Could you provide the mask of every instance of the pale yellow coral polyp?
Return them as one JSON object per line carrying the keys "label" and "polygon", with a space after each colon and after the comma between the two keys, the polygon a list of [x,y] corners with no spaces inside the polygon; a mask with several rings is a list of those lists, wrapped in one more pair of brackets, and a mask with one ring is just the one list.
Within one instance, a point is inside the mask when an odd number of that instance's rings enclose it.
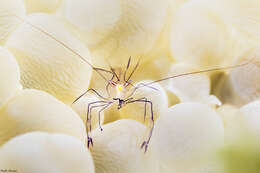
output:
{"label": "pale yellow coral polyp", "polygon": [[146,154],[142,153],[145,152],[139,148],[145,139],[145,126],[138,122],[131,120],[119,120],[112,123],[103,126],[104,129],[101,133],[99,129],[96,129],[93,133],[94,146],[91,151],[94,159],[96,173],[144,173],[152,172],[153,173],[158,173],[158,163],[155,159],[151,152],[148,151],[153,149],[149,148]]}
{"label": "pale yellow coral polyp", "polygon": [[255,54],[256,55],[249,55],[240,59],[238,63],[241,63],[249,61],[255,58],[254,60],[247,65],[243,66],[244,67],[237,68],[232,70],[230,76],[230,82],[231,86],[233,89],[235,94],[240,97],[243,103],[248,103],[252,101],[256,100],[260,98],[260,88],[259,84],[260,80],[260,50],[258,49]]}
{"label": "pale yellow coral polyp", "polygon": [[24,17],[26,13],[26,12],[23,0],[1,0],[0,3],[0,44],[3,45],[9,35],[17,26],[20,22],[14,15],[21,17]]}
{"label": "pale yellow coral polyp", "polygon": [[152,148],[157,154],[158,159],[163,167],[170,172],[187,172],[202,163],[210,157],[212,153],[214,155],[217,148],[223,144],[224,136],[224,128],[223,123],[220,117],[215,110],[204,104],[195,103],[189,102],[191,103],[182,103],[169,108],[169,110],[156,121],[155,126],[154,133],[152,139]]}
{"label": "pale yellow coral polyp", "polygon": [[122,60],[126,60],[130,56],[137,56],[150,51],[158,38],[166,20],[166,15],[168,0],[164,0],[160,1],[156,0],[110,0],[109,2],[106,0],[97,0],[94,2],[91,0],[80,1],[82,0],[64,0],[65,4],[63,9],[65,18],[72,24],[74,25],[80,36],[80,39],[84,39],[87,44],[90,45],[94,55],[99,58],[107,58],[114,65],[119,65]]}
{"label": "pale yellow coral polyp", "polygon": [[27,133],[23,135],[13,138],[0,148],[0,164],[1,170],[13,170],[20,173],[61,173],[70,173],[74,172],[79,173],[94,173],[94,167],[92,158],[90,153],[85,147],[83,143],[79,140],[73,137],[61,134],[51,134],[39,132],[35,132],[31,133]]}
{"label": "pale yellow coral polyp", "polygon": [[256,139],[260,140],[260,125],[259,127],[260,121],[260,115],[259,117],[260,111],[260,100],[256,100],[256,101],[250,103],[240,108],[241,113],[243,114],[242,116],[242,120],[244,124],[249,131],[252,136],[258,138]]}
{"label": "pale yellow coral polyp", "polygon": [[[21,70],[22,85],[26,88],[31,88],[43,90],[53,95],[66,103],[71,104],[74,100],[77,97],[87,90],[92,72],[91,66],[84,62],[76,55],[67,49],[55,40],[27,24],[23,23],[11,34],[6,43],[7,48],[15,55]],[[54,16],[45,14],[33,14],[28,17],[25,20],[55,37],[84,57],[87,61],[91,62],[90,54],[87,48],[67,31],[61,20],[60,20]]]}
{"label": "pale yellow coral polyp", "polygon": [[6,49],[2,47],[0,47],[0,107],[5,103],[18,91],[22,88],[21,84],[20,83],[20,74],[19,67],[15,59],[10,52]]}
{"label": "pale yellow coral polyp", "polygon": [[232,62],[234,45],[234,41],[231,36],[232,36],[231,32],[219,14],[212,9],[214,6],[211,5],[211,3],[203,0],[193,0],[188,2],[179,8],[174,17],[173,20],[171,36],[171,52],[174,58],[181,62],[196,64],[202,67],[212,67],[216,65],[223,64],[227,64]]}
{"label": "pale yellow coral polyp", "polygon": [[68,106],[59,101],[50,95],[44,92],[36,90],[24,90],[19,93],[6,104],[0,111],[0,144],[2,144],[11,138],[20,134],[33,131],[44,131],[54,133],[62,133],[77,137],[83,141],[85,137],[85,127],[82,121],[78,115]]}
{"label": "pale yellow coral polyp", "polygon": [[91,45],[96,44],[102,40],[106,36],[109,34],[120,18],[121,12],[120,4],[120,0],[112,0],[108,1],[104,0],[97,0],[93,1],[89,0],[64,0],[62,7],[65,18],[78,29],[80,34],[84,36],[83,39],[86,43]]}
{"label": "pale yellow coral polyp", "polygon": [[222,118],[224,124],[225,130],[225,142],[226,144],[231,142],[232,143],[239,138],[240,138],[244,129],[242,126],[241,120],[242,116],[241,111],[237,108],[231,105],[225,104],[218,108],[217,111]]}
{"label": "pale yellow coral polyp", "polygon": [[43,12],[47,13],[51,13],[55,12],[57,8],[58,8],[61,3],[62,0],[24,0],[27,12],[30,13]]}
{"label": "pale yellow coral polyp", "polygon": [[257,46],[259,45],[260,35],[260,25],[259,21],[260,17],[260,10],[259,12],[260,5],[260,1],[258,0],[227,0],[229,1],[223,0],[215,0],[221,5],[219,5],[218,9],[223,16],[223,19],[225,19],[225,22],[233,27],[245,38],[247,42],[246,43],[249,41],[253,43],[253,45]]}
{"label": "pale yellow coral polyp", "polygon": [[260,89],[259,85],[260,79],[259,74],[260,76],[260,53],[259,49],[255,49],[254,51],[246,51],[246,53],[243,53],[237,61],[236,64],[246,64],[243,66],[232,69],[228,75],[224,76],[219,84],[216,88],[215,91],[218,96],[219,94],[219,96],[224,103],[232,104],[238,106],[243,106],[243,105],[258,99],[260,98]]}
{"label": "pale yellow coral polyp", "polygon": [[[169,92],[170,92],[180,100],[180,102],[189,102],[191,101],[203,103],[211,105],[221,105],[221,102],[214,95],[210,95],[210,80],[207,74],[203,73],[199,74],[192,74],[185,76],[174,78],[166,81],[165,86]],[[186,73],[200,71],[200,69],[195,67],[196,66],[185,64],[180,63],[176,64],[173,64],[170,68],[168,74],[168,76],[178,75]]]}

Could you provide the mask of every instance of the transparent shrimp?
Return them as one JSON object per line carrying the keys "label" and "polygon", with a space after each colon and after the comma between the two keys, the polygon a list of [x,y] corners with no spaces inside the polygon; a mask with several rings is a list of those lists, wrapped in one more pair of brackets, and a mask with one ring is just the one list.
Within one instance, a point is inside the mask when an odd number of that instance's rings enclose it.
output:
{"label": "transparent shrimp", "polygon": [[[244,63],[236,65],[223,67],[219,67],[185,73],[170,76],[150,82],[146,83],[139,83],[136,87],[131,80],[131,78],[134,74],[140,63],[140,58],[135,65],[132,71],[129,71],[131,64],[131,57],[129,58],[124,71],[120,69],[115,69],[111,66],[107,69],[96,67],[89,62],[82,56],[77,52],[68,46],[64,43],[60,41],[52,35],[40,28],[32,24],[17,16],[11,15],[16,17],[23,22],[29,25],[35,29],[43,33],[50,38],[56,41],[56,42],[76,55],[83,61],[87,64],[101,77],[105,80],[106,84],[105,89],[107,93],[107,96],[104,96],[95,89],[94,88],[90,88],[80,95],[72,104],[76,103],[80,99],[88,93],[91,92],[97,96],[100,100],[92,102],[87,104],[86,119],[86,131],[88,140],[87,145],[88,147],[93,146],[93,140],[91,136],[92,127],[91,122],[92,117],[91,114],[93,109],[99,109],[98,113],[99,119],[99,127],[102,132],[102,129],[100,120],[101,112],[107,109],[114,104],[116,104],[118,110],[125,106],[129,104],[136,103],[144,104],[144,120],[147,116],[147,107],[149,107],[150,116],[149,119],[149,133],[145,140],[140,146],[145,152],[147,151],[152,135],[154,127],[154,118],[153,105],[152,101],[145,97],[139,98],[135,98],[135,94],[138,89],[145,87],[155,90],[158,90],[152,86],[153,84],[179,77],[191,75],[216,71],[224,70],[241,67],[246,65],[250,63],[252,59]],[[103,73],[110,74],[111,78],[107,79]]]}

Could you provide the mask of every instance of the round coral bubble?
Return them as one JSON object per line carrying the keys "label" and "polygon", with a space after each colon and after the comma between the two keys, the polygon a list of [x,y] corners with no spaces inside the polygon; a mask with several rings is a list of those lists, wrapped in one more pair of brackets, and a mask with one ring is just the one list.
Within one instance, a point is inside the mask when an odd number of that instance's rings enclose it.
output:
{"label": "round coral bubble", "polygon": [[0,3],[1,10],[0,13],[0,45],[4,44],[9,35],[14,31],[20,22],[15,15],[21,17],[25,17],[26,13],[26,12],[23,0],[1,0]]}
{"label": "round coral bubble", "polygon": [[[26,88],[30,88],[39,89],[48,92],[59,99],[68,104],[72,103],[76,97],[80,95],[87,90],[90,80],[92,72],[91,66],[84,62],[73,52],[65,48],[62,44],[36,29],[27,23],[23,23],[11,34],[6,43],[7,48],[13,53],[16,58],[21,69],[21,78],[22,85]],[[70,32],[65,27],[62,21],[54,16],[45,14],[32,14],[25,19],[25,20],[55,37],[58,40],[62,42],[85,58],[87,61],[91,62],[89,51],[82,43],[72,36]]]}
{"label": "round coral bubble", "polygon": [[20,83],[20,70],[18,65],[15,59],[11,53],[6,49],[2,47],[0,47],[0,84],[1,82],[0,89],[0,107],[5,103],[13,96],[14,96],[16,92],[20,90],[22,87]]}
{"label": "round coral bubble", "polygon": [[[180,172],[185,172],[193,167],[200,165],[202,161],[208,160],[211,156],[216,154],[217,148],[223,144],[224,136],[224,128],[222,120],[215,110],[204,104],[196,103],[189,102],[191,103],[183,103],[176,105],[172,107],[163,115],[159,117],[155,124],[154,134],[152,138],[152,147],[156,152],[162,166],[167,170],[175,171]],[[191,165],[188,168],[187,165]]]}
{"label": "round coral bubble", "polygon": [[90,152],[87,150],[82,142],[76,138],[69,136],[61,134],[51,134],[40,132],[35,132],[31,133],[27,133],[23,135],[13,138],[0,148],[0,152],[1,156],[0,161],[0,165],[1,169],[13,170],[20,173],[59,173],[57,172],[68,173],[74,172],[81,173],[94,173],[94,166],[92,158]]}
{"label": "round coral bubble", "polygon": [[149,172],[158,173],[158,162],[154,156],[151,148],[148,149],[147,153],[144,154],[144,150],[141,150],[140,147],[145,138],[145,133],[146,129],[145,126],[138,122],[131,120],[120,120],[104,125],[104,129],[101,133],[97,128],[93,133],[93,138],[94,146],[91,150],[93,157],[95,165],[95,169],[97,173],[120,173],[125,172],[129,173],[144,172]]}
{"label": "round coral bubble", "polygon": [[44,131],[52,133],[62,133],[74,136],[84,141],[85,137],[85,127],[82,121],[78,115],[68,106],[58,100],[47,93],[41,91],[35,90],[23,90],[10,100],[0,111],[0,144],[2,144],[11,138],[24,133],[34,131]]}

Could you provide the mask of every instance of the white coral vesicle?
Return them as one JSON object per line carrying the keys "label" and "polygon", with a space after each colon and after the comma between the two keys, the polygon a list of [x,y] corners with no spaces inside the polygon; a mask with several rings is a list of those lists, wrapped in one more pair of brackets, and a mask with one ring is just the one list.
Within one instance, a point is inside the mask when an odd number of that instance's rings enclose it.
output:
{"label": "white coral vesicle", "polygon": [[251,49],[241,54],[236,62],[237,65],[241,64],[245,64],[243,66],[237,67],[230,70],[229,73],[224,76],[223,76],[221,80],[217,86],[215,86],[215,94],[218,95],[223,102],[224,103],[232,104],[236,106],[243,106],[243,105],[251,102],[260,98],[260,94],[259,90],[260,88],[258,84],[260,81],[259,75],[260,73],[259,58],[260,60],[259,49]]}
{"label": "white coral vesicle", "polygon": [[226,23],[230,25],[249,42],[253,43],[252,45],[258,46],[259,44],[258,45],[260,38],[260,24],[259,22],[260,14],[259,10],[260,6],[260,1],[256,0],[227,0],[229,1],[223,0],[217,0],[217,1],[220,5],[218,6],[218,10],[225,20]]}
{"label": "white coral vesicle", "polygon": [[113,0],[109,1],[103,0],[98,0],[94,2],[90,0],[80,1],[82,0],[65,0],[63,7],[63,15],[67,20],[67,21],[73,25],[80,39],[84,40],[86,44],[91,45],[91,49],[94,56],[98,58],[94,60],[94,63],[99,63],[98,60],[102,59],[108,59],[114,65],[119,65],[122,61],[127,59],[130,56],[138,56],[150,51],[160,34],[166,21],[168,2],[168,0],[159,1],[155,0],[144,0],[140,1],[136,0]]}
{"label": "white coral vesicle", "polygon": [[106,37],[108,34],[115,26],[120,18],[121,14],[120,0],[113,0],[109,1],[101,0],[92,1],[88,0],[83,1],[79,0],[65,0],[62,5],[62,8],[64,16],[71,24],[75,26],[84,37],[85,42],[90,45],[96,44]]}
{"label": "white coral vesicle", "polygon": [[[22,23],[9,37],[6,43],[6,47],[13,53],[16,58],[21,69],[21,78],[22,85],[26,88],[32,88],[46,91],[68,104],[71,104],[75,98],[85,92],[89,85],[92,72],[91,66],[84,62],[75,54],[47,35],[34,28],[27,23]],[[72,36],[70,32],[66,29],[61,20],[52,15],[44,14],[32,14],[25,19],[26,21],[47,32],[65,44],[85,58],[87,61],[91,62],[91,58],[87,47],[85,47],[82,43]]]}
{"label": "white coral vesicle", "polygon": [[145,135],[146,130],[145,126],[138,122],[131,120],[119,120],[112,123],[103,126],[104,129],[101,133],[99,129],[94,130],[93,137],[94,146],[91,151],[92,153],[95,165],[95,169],[97,173],[119,173],[126,172],[130,173],[143,172],[149,172],[158,173],[158,163],[155,159],[151,148],[149,148],[146,154],[143,153],[144,151],[140,149],[140,147],[146,136]]}
{"label": "white coral vesicle", "polygon": [[165,88],[174,95],[170,97],[173,97],[177,99],[175,102],[176,103],[178,99],[181,102],[189,102],[191,101],[203,103],[210,105],[221,105],[221,103],[217,97],[213,95],[210,95],[210,80],[208,75],[204,73],[196,74],[191,74],[184,76],[178,76],[179,75],[189,73],[196,72],[200,71],[200,69],[192,65],[180,63],[179,63],[171,65],[168,73],[168,76],[172,76],[176,75],[178,77],[168,80],[164,83]]}
{"label": "white coral vesicle", "polygon": [[62,0],[24,0],[26,9],[27,11],[27,13],[35,13],[39,12],[48,13],[54,13],[61,4]]}
{"label": "white coral vesicle", "polygon": [[260,129],[259,125],[260,123],[260,116],[259,118],[260,110],[260,101],[258,100],[255,101],[250,103],[240,108],[240,110],[242,114],[242,122],[248,130],[250,134],[254,137],[256,137],[259,141],[260,139]]}
{"label": "white coral vesicle", "polygon": [[232,106],[234,105],[224,104],[217,109],[217,111],[221,117],[223,121],[225,129],[225,144],[232,143],[238,139],[241,138],[241,134],[243,133],[244,129],[242,114],[239,108]]}
{"label": "white coral vesicle", "polygon": [[20,22],[14,15],[21,17],[25,17],[26,13],[26,12],[23,0],[1,0],[0,3],[1,10],[0,11],[0,43],[1,45],[4,44],[9,35],[12,33],[19,24]]}
{"label": "white coral vesicle", "polygon": [[190,63],[198,65],[202,67],[212,67],[217,65],[221,65],[230,63],[234,57],[232,49],[234,49],[234,41],[232,38],[231,29],[227,26],[219,13],[217,13],[212,4],[205,1],[204,0],[200,1],[193,0],[193,1],[188,2],[179,8],[174,17],[171,32],[171,52],[173,56],[176,60],[181,62]]}
{"label": "white coral vesicle", "polygon": [[[218,147],[222,146],[224,139],[224,128],[223,123],[220,117],[216,111],[210,107],[204,104],[189,102],[191,103],[182,103],[174,106],[169,109],[163,116],[160,116],[155,125],[154,134],[152,140],[152,149],[155,150],[162,166],[163,167],[172,171],[182,172],[186,172],[195,167],[204,163],[202,162],[209,159],[213,156],[213,158]],[[191,165],[188,168],[187,165]]]}
{"label": "white coral vesicle", "polygon": [[11,53],[6,49],[2,47],[0,47],[0,92],[0,107],[5,103],[13,96],[14,96],[16,92],[20,91],[22,88],[21,84],[20,83],[20,70],[18,65],[15,59]]}
{"label": "white coral vesicle", "polygon": [[230,84],[233,91],[241,100],[244,104],[251,102],[260,98],[260,86],[258,85],[260,81],[260,63],[259,65],[260,59],[260,50],[258,49],[252,54],[246,55],[242,57],[238,60],[238,63],[243,63],[252,60],[250,63],[242,67],[237,68],[232,70],[230,74]]}
{"label": "white coral vesicle", "polygon": [[78,115],[68,106],[58,100],[47,93],[41,91],[28,89],[20,92],[14,97],[1,109],[0,114],[0,144],[2,144],[11,138],[24,133],[34,131],[43,131],[53,133],[62,133],[77,137],[84,142],[85,136],[85,127],[82,121]]}
{"label": "white coral vesicle", "polygon": [[1,156],[0,161],[0,166],[2,170],[12,170],[21,173],[47,173],[45,172],[54,173],[60,172],[65,173],[70,173],[74,172],[81,173],[94,173],[94,166],[92,158],[90,152],[87,150],[82,142],[76,138],[69,136],[61,134],[51,134],[40,132],[34,132],[32,133],[27,133],[23,135],[13,138],[0,148],[0,152]]}

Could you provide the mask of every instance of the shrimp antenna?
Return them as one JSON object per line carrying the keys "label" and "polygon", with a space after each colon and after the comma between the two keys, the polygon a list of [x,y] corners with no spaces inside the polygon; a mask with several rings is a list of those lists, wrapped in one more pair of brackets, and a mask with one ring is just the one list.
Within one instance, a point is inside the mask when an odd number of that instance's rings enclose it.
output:
{"label": "shrimp antenna", "polygon": [[126,74],[128,70],[131,63],[131,55],[128,60],[128,62],[126,68],[124,72],[124,81],[126,81]]}
{"label": "shrimp antenna", "polygon": [[113,68],[108,60],[106,60],[107,63],[112,73],[117,79],[119,82],[120,80],[120,79],[118,75],[116,73],[114,68]]}
{"label": "shrimp antenna", "polygon": [[248,61],[247,62],[236,65],[223,67],[219,67],[203,70],[191,72],[179,74],[172,76],[168,77],[153,81],[149,83],[147,83],[141,86],[137,86],[136,89],[156,83],[171,79],[183,76],[187,76],[190,75],[203,73],[210,72],[218,71],[223,70],[231,69],[244,66],[247,65],[255,59],[256,58],[253,58]]}
{"label": "shrimp antenna", "polygon": [[[133,70],[130,74],[126,81],[128,82],[136,70],[140,63],[141,58],[139,58],[139,59]],[[131,56],[129,60],[130,61],[131,61]],[[130,62],[128,63],[130,64]],[[127,69],[128,69],[128,68],[127,67]]]}
{"label": "shrimp antenna", "polygon": [[29,25],[33,28],[43,33],[50,38],[54,40],[70,51],[76,55],[83,61],[86,63],[95,71],[107,82],[110,83],[110,81],[106,79],[106,78],[100,71],[106,72],[110,72],[106,70],[101,68],[97,68],[95,67],[82,56],[77,52],[71,48],[61,41],[56,38],[56,37],[40,28],[34,25],[22,18],[16,15],[10,15],[8,16],[13,16],[17,18],[21,21]]}

